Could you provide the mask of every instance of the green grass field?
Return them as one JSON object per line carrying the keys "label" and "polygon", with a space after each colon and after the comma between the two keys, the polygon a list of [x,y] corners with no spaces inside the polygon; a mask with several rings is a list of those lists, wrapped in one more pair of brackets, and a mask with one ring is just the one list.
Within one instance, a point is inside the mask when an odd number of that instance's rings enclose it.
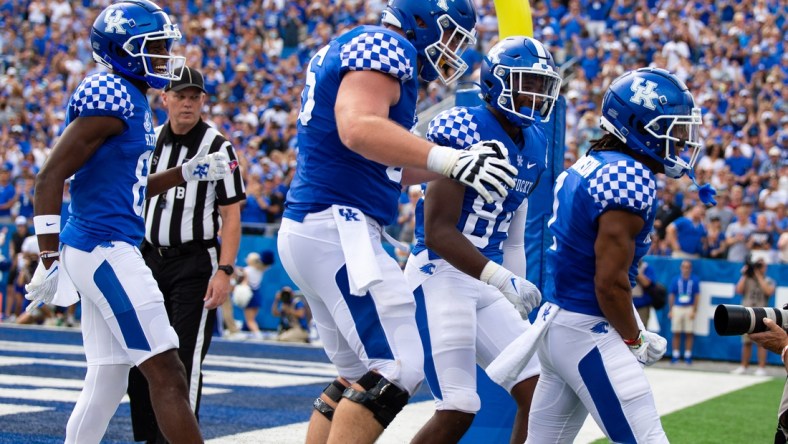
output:
{"label": "green grass field", "polygon": [[[673,444],[764,444],[773,442],[777,419],[777,411],[783,390],[784,380],[780,378],[775,379],[745,388],[661,417],[663,425],[669,440]],[[592,444],[608,443],[607,439],[599,439]]]}

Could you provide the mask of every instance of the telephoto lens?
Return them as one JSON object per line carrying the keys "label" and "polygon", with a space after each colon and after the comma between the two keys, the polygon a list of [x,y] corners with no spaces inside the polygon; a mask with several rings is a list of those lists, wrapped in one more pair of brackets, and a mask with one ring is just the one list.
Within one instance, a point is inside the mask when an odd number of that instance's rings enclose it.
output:
{"label": "telephoto lens", "polygon": [[788,330],[788,311],[771,307],[747,307],[736,305],[718,305],[714,314],[714,324],[717,334],[722,336],[739,335],[766,331],[767,329],[763,321],[764,318],[769,318],[784,329]]}

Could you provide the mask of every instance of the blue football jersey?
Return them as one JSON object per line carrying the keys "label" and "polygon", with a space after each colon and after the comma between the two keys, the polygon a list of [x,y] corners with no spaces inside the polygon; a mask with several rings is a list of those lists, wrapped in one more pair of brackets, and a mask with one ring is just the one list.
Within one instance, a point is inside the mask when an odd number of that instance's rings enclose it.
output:
{"label": "blue football jersey", "polygon": [[398,79],[401,84],[401,96],[399,102],[389,110],[389,118],[409,131],[415,124],[415,110],[418,93],[417,64],[417,52],[411,43],[395,32],[378,26],[361,26],[345,33],[317,52],[308,65],[306,84],[301,97],[302,105],[298,125],[298,167],[286,199],[284,216],[301,222],[307,214],[324,210],[334,204],[348,205],[360,209],[363,213],[384,225],[389,225],[396,219],[401,188],[401,168],[390,167],[367,159],[344,146],[339,138],[334,112],[336,97],[343,75],[350,71],[378,71]]}
{"label": "blue football jersey", "polygon": [[[438,114],[429,124],[427,138],[434,143],[459,149],[467,149],[472,145],[484,140],[497,140],[505,145],[510,163],[517,169],[514,188],[510,189],[506,198],[502,198],[495,191],[491,192],[495,202],[489,204],[472,188],[466,187],[463,199],[461,215],[456,228],[461,232],[488,258],[498,263],[503,261],[502,242],[507,238],[509,226],[515,211],[531,193],[545,168],[545,161],[532,155],[543,150],[529,150],[529,147],[543,147],[547,145],[546,137],[543,131],[536,125],[523,129],[520,143],[514,142],[501,126],[495,117],[485,105],[474,107],[456,107]],[[427,248],[424,242],[424,222],[423,199],[417,203],[415,235],[416,241],[414,255]],[[430,251],[430,258],[438,258],[434,252]]]}
{"label": "blue football jersey", "polygon": [[101,243],[109,241],[124,241],[138,246],[143,238],[145,229],[142,213],[146,192],[150,155],[156,143],[151,111],[146,96],[135,86],[126,79],[112,73],[95,73],[84,79],[69,100],[66,121],[66,126],[79,117],[100,116],[110,116],[122,120],[126,129],[119,135],[108,138],[75,174],[71,183],[70,215],[60,235],[61,242],[84,251],[90,251]]}
{"label": "blue football jersey", "polygon": [[609,151],[591,151],[557,178],[554,192],[553,215],[548,224],[553,241],[547,252],[547,273],[553,284],[546,287],[545,300],[556,303],[567,310],[603,317],[597,301],[594,283],[596,257],[594,247],[597,235],[598,216],[609,210],[621,210],[633,213],[643,218],[644,226],[637,236],[634,258],[628,270],[630,283],[634,288],[638,262],[649,249],[651,232],[656,212],[656,181],[653,173],[644,165],[624,153]]}

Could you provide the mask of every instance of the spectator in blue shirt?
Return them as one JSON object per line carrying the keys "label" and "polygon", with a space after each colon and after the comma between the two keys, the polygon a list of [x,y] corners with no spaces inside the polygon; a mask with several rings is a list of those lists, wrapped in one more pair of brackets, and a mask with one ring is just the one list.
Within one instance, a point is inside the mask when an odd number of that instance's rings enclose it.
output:
{"label": "spectator in blue shirt", "polygon": [[729,168],[732,173],[739,177],[745,176],[752,167],[753,163],[752,158],[746,157],[743,153],[739,144],[734,142],[731,147],[732,149],[731,155],[725,159],[725,163]]}
{"label": "spectator in blue shirt", "polygon": [[672,280],[669,291],[669,300],[670,308],[669,317],[672,323],[671,330],[673,334],[672,345],[672,355],[671,364],[677,363],[680,357],[681,335],[685,335],[684,352],[684,359],[687,364],[691,364],[694,338],[694,325],[700,293],[700,280],[692,272],[692,262],[688,260],[683,260],[680,266],[681,274]]}
{"label": "spectator in blue shirt", "polygon": [[673,251],[672,256],[679,258],[699,258],[704,251],[706,243],[707,230],[703,224],[703,220],[705,213],[705,208],[702,203],[697,203],[686,211],[684,216],[680,217],[667,226],[666,237]]}
{"label": "spectator in blue shirt", "polygon": [[18,200],[17,190],[15,184],[11,180],[11,167],[5,164],[0,167],[0,220],[6,219],[6,222],[10,222],[11,214],[11,208],[15,205]]}

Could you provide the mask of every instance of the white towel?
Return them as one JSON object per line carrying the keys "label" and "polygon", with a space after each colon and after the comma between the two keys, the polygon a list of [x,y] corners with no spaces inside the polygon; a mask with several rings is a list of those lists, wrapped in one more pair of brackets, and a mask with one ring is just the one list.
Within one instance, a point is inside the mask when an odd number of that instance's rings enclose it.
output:
{"label": "white towel", "polygon": [[72,281],[61,264],[58,276],[58,281],[56,293],[52,301],[52,304],[62,307],[67,307],[72,305],[79,301],[79,296],[75,287]]}
{"label": "white towel", "polygon": [[486,372],[490,379],[502,386],[509,386],[517,382],[517,378],[537,350],[538,345],[548,326],[560,309],[559,306],[546,302],[541,308],[533,324],[522,334],[507,346],[491,364],[487,367]]}
{"label": "white towel", "polygon": [[374,251],[370,237],[368,223],[363,213],[358,209],[346,206],[332,205],[332,213],[336,223],[347,268],[350,292],[354,296],[365,296],[370,288],[382,281],[382,273],[376,260]]}

